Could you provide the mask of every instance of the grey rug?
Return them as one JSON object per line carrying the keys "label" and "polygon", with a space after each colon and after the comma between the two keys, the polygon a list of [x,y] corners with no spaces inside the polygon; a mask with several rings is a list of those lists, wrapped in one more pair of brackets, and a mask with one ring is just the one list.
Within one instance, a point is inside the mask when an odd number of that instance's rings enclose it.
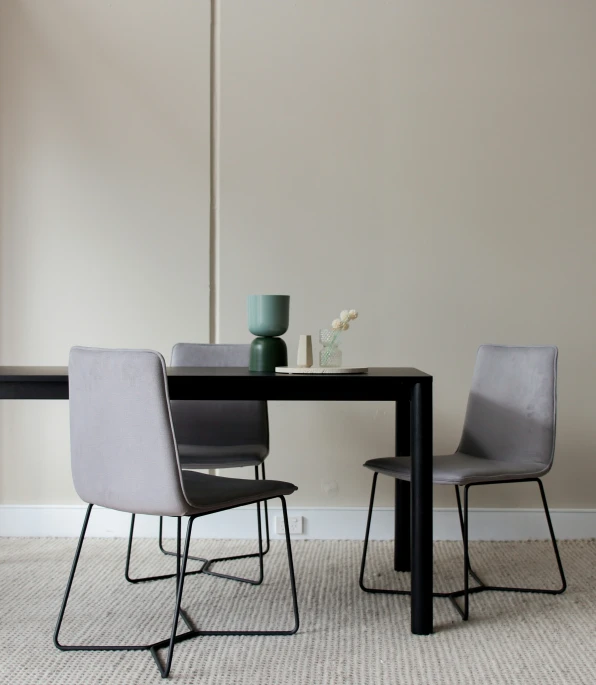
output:
{"label": "grey rug", "polygon": [[[425,637],[410,635],[409,597],[364,594],[357,586],[361,544],[349,541],[303,541],[293,542],[301,617],[300,633],[290,637],[201,637],[176,646],[171,682],[228,685],[373,685],[397,683],[435,685],[536,683],[542,685],[593,685],[596,681],[596,541],[561,542],[561,552],[570,588],[561,596],[484,593],[471,598],[471,621],[463,624],[448,600],[435,599],[435,634]],[[2,612],[0,627],[0,683],[70,685],[162,682],[149,652],[98,652],[62,653],[52,645],[52,634],[77,541],[70,539],[5,539],[0,539],[0,592]],[[144,643],[168,637],[174,599],[174,580],[131,586],[123,578],[126,544],[125,540],[87,539],[61,634],[64,642]],[[187,579],[183,605],[199,627],[206,629],[279,629],[292,625],[291,606],[284,543],[275,542],[265,560],[265,582],[259,588],[204,575]],[[471,559],[484,580],[514,585],[532,582],[540,586],[553,586],[557,580],[555,563],[548,542],[485,543],[471,543]],[[454,589],[461,586],[461,544],[441,541],[435,545],[435,589]],[[387,542],[372,542],[368,578],[370,585],[396,587],[408,579],[390,571],[392,548]],[[136,575],[173,571],[173,559],[161,555],[154,540],[141,540],[135,544],[133,564]],[[255,542],[196,540],[193,552],[211,556],[253,550]],[[256,560],[228,563],[226,570],[249,575],[258,573]]]}

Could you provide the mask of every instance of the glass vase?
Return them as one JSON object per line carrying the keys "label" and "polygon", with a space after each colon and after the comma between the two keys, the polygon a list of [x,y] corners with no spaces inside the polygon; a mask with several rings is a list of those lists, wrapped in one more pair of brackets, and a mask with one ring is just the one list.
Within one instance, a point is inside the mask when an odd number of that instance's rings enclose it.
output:
{"label": "glass vase", "polygon": [[342,363],[342,351],[339,346],[341,331],[337,331],[330,329],[321,329],[319,332],[319,340],[322,345],[319,355],[319,367],[340,367]]}

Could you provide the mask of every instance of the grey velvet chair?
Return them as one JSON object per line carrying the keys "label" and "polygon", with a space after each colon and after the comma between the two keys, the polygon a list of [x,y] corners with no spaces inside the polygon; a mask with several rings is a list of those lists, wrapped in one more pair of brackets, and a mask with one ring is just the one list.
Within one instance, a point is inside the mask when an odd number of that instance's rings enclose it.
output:
{"label": "grey velvet chair", "polygon": [[[464,548],[464,589],[447,593],[433,593],[436,597],[449,597],[465,621],[469,616],[469,594],[485,591],[503,591],[560,594],[566,589],[566,582],[541,478],[550,470],[553,462],[555,445],[556,411],[557,347],[525,347],[482,345],[478,351],[461,441],[455,453],[433,457],[433,483],[454,485]],[[554,589],[520,588],[485,584],[470,565],[468,550],[468,492],[471,486],[535,481],[539,488],[561,580],[561,587]],[[373,589],[364,585],[364,575],[377,476],[381,474],[409,482],[411,466],[410,456],[370,459],[363,465],[374,472],[359,582],[363,591],[393,594],[411,594],[407,591]],[[464,487],[464,505],[462,514],[460,487]],[[470,574],[479,585],[469,588]],[[456,600],[463,595],[464,601],[463,609]]]}
{"label": "grey velvet chair", "polygon": [[[299,624],[297,600],[285,497],[296,490],[296,486],[286,482],[227,478],[181,470],[168,393],[165,361],[159,353],[147,350],[108,350],[76,347],[71,350],[69,365],[70,428],[72,474],[76,491],[88,506],[54,634],[54,644],[62,650],[150,650],[163,677],[169,676],[175,643],[200,635],[290,635],[297,631]],[[64,645],[59,642],[59,634],[93,505],[101,506],[133,514],[132,529],[135,514],[175,517],[177,525],[176,583],[172,590],[175,607],[169,638],[151,644],[115,646],[103,645]],[[288,630],[264,631],[215,631],[197,630],[181,606],[192,528],[196,518],[209,514],[278,497],[282,502],[295,626]],[[184,550],[181,550],[181,517],[188,517]],[[177,635],[176,628],[181,616],[189,630]],[[168,650],[164,665],[157,652],[166,646]]]}
{"label": "grey velvet chair", "polygon": [[[181,467],[185,469],[219,469],[239,467],[254,467],[255,480],[259,480],[259,465],[262,479],[266,478],[264,461],[269,451],[269,435],[267,401],[247,400],[211,401],[207,400],[171,401],[171,410]],[[260,584],[263,579],[263,569],[262,556],[270,550],[270,542],[267,501],[264,505],[266,543],[264,551],[261,544],[262,534],[260,507],[257,508],[257,527],[260,552],[210,559],[189,555],[189,559],[204,562],[201,571],[207,574],[253,584]],[[172,350],[171,367],[249,367],[250,344],[211,344],[177,343]],[[255,580],[213,571],[211,567],[217,562],[259,557],[259,577]],[[165,549],[163,542],[163,518],[159,519],[159,547],[164,554],[172,555],[176,554]],[[129,582],[143,582],[156,577],[132,579],[127,569],[125,576]]]}

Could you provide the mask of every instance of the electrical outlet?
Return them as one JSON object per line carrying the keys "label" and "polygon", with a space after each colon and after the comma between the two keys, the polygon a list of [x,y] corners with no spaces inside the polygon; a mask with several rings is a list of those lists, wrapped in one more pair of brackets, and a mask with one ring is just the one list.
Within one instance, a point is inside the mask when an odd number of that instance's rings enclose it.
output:
{"label": "electrical outlet", "polygon": [[289,526],[290,534],[303,534],[303,516],[297,516],[295,517],[288,517],[288,522]]}
{"label": "electrical outlet", "polygon": [[[289,516],[288,519],[289,530],[290,534],[303,534],[303,516]],[[276,534],[281,535],[285,535],[283,517],[277,516],[275,518],[275,530]]]}

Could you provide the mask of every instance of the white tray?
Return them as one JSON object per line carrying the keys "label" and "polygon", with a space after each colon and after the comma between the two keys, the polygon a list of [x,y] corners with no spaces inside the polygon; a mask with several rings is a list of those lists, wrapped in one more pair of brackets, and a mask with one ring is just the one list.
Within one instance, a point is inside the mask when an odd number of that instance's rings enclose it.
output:
{"label": "white tray", "polygon": [[361,374],[369,372],[367,367],[291,367],[281,366],[275,368],[276,373],[297,374],[348,374]]}

